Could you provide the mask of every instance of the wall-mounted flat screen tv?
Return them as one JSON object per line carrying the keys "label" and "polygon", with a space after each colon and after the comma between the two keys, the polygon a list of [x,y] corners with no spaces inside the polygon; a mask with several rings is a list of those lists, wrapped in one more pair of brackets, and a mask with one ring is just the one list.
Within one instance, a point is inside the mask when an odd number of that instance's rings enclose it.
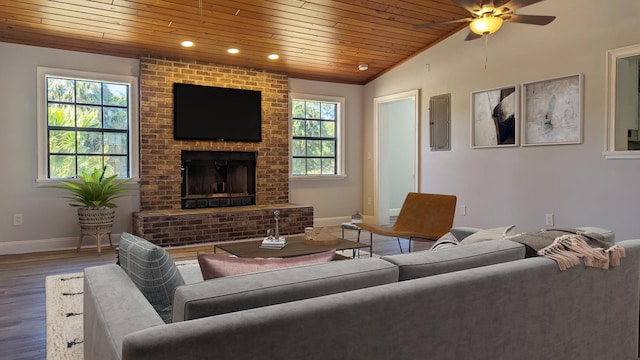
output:
{"label": "wall-mounted flat screen tv", "polygon": [[262,116],[261,95],[260,91],[227,88],[178,83],[174,83],[174,138],[182,140],[203,140],[261,142],[261,124]]}

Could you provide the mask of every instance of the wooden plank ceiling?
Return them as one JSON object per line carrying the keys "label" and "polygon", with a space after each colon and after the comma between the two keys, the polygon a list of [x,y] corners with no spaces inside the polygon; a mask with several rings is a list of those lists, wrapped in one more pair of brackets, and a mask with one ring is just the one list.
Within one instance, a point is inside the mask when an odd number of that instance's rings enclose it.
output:
{"label": "wooden plank ceiling", "polygon": [[[455,24],[415,30],[412,25],[469,17],[469,13],[449,0],[157,0],[0,0],[0,41],[135,58],[150,55],[226,64],[285,72],[291,77],[306,79],[358,84],[365,84],[389,69],[456,32],[467,24]],[[191,40],[196,44],[190,48],[183,48],[180,43],[185,40]],[[358,71],[358,64],[368,64],[368,71]],[[239,48],[239,53],[234,55],[227,53],[228,48]],[[276,53],[281,57],[276,60],[268,60],[267,55]]]}

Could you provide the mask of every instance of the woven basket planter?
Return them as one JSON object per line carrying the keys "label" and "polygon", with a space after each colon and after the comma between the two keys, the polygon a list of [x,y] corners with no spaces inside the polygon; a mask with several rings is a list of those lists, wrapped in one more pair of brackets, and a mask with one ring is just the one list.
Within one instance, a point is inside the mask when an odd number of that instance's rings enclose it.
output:
{"label": "woven basket planter", "polygon": [[96,233],[96,231],[103,232],[109,232],[114,222],[115,216],[115,209],[106,207],[96,207],[92,208],[86,207],[80,207],[78,210],[78,217],[82,233],[91,234]]}

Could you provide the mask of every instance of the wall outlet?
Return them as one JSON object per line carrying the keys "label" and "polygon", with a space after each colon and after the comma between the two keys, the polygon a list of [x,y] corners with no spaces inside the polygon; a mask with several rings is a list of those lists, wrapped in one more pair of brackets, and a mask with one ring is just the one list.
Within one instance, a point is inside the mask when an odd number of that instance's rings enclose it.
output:
{"label": "wall outlet", "polygon": [[545,224],[548,226],[553,226],[554,224],[554,215],[552,214],[546,214],[545,217]]}
{"label": "wall outlet", "polygon": [[467,206],[465,205],[461,205],[460,208],[460,215],[462,216],[466,216],[467,212]]}
{"label": "wall outlet", "polygon": [[23,214],[14,214],[13,217],[13,225],[15,226],[19,226],[23,225]]}

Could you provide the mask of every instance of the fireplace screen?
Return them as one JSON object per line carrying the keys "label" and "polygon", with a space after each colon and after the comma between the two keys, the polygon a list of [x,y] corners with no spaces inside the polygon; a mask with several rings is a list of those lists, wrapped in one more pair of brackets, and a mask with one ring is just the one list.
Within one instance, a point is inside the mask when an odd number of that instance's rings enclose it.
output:
{"label": "fireplace screen", "polygon": [[257,152],[217,151],[182,151],[181,172],[182,177],[181,190],[182,208],[203,208],[254,205],[255,201],[256,168]]}

